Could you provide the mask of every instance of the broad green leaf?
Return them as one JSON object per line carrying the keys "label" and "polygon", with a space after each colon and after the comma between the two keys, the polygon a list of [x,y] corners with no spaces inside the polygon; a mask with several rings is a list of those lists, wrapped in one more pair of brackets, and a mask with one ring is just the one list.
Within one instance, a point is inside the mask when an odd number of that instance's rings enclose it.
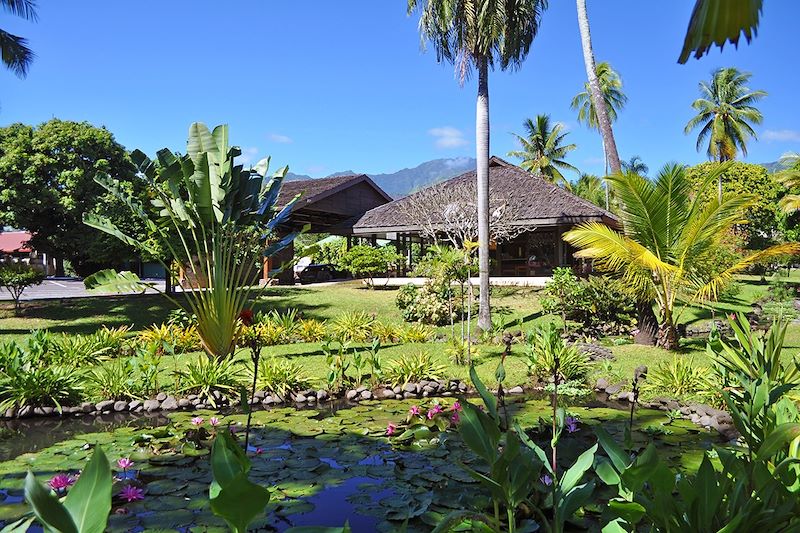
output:
{"label": "broad green leaf", "polygon": [[[608,502],[609,509],[617,516],[621,518],[630,524],[637,524],[645,514],[647,510],[639,503],[614,499]],[[612,529],[608,531],[618,531],[613,529]],[[606,529],[604,527],[603,532],[605,533]],[[622,531],[626,531],[623,528]]]}
{"label": "broad green leaf", "polygon": [[593,480],[585,484],[577,486],[570,490],[563,498],[559,504],[561,510],[560,515],[564,520],[568,520],[580,508],[588,503],[595,488],[595,482]]}
{"label": "broad green leaf", "polygon": [[793,423],[789,422],[780,425],[773,430],[765,439],[758,451],[757,456],[758,460],[765,461],[776,455],[781,450],[785,447],[792,441],[800,435],[800,423]]}
{"label": "broad green leaf", "polygon": [[136,274],[128,271],[117,272],[112,269],[105,269],[97,272],[84,279],[84,285],[87,290],[91,292],[115,292],[119,293],[140,292],[144,292],[148,287],[147,283],[142,282]]}
{"label": "broad green leaf", "polygon": [[25,497],[27,501],[31,506],[37,519],[47,528],[63,533],[80,533],[68,511],[61,503],[55,495],[41,486],[36,480],[32,472],[28,472],[25,483]]}
{"label": "broad green leaf", "polygon": [[560,488],[565,493],[569,492],[572,488],[576,486],[583,476],[591,467],[593,463],[595,454],[598,448],[597,442],[596,444],[581,454],[570,468],[564,474],[560,482]]}
{"label": "broad green leaf", "polygon": [[249,524],[263,512],[270,499],[270,494],[267,489],[250,481],[245,473],[241,472],[235,478],[229,479],[226,485],[220,490],[216,496],[210,499],[211,508],[214,514],[224,519],[235,533],[245,533]]}
{"label": "broad green leaf", "polygon": [[483,383],[478,376],[473,365],[471,366],[469,372],[470,378],[473,384],[483,401],[490,416],[496,421],[498,420],[497,407],[497,402],[495,396],[488,391]]}
{"label": "broad green leaf", "polygon": [[0,532],[1,533],[26,533],[36,519],[35,515],[28,517],[24,517],[4,527]]}
{"label": "broad green leaf", "polygon": [[68,493],[64,503],[80,533],[101,533],[105,530],[111,508],[112,475],[108,460],[101,448],[97,445],[87,465],[83,470],[78,480]]}
{"label": "broad green leaf", "polygon": [[620,484],[620,478],[618,473],[609,461],[602,457],[596,464],[594,469],[598,476],[605,484],[614,486]]}
{"label": "broad green leaf", "polygon": [[593,429],[598,438],[600,444],[607,455],[618,472],[623,472],[630,462],[630,458],[605,429],[598,425]]}

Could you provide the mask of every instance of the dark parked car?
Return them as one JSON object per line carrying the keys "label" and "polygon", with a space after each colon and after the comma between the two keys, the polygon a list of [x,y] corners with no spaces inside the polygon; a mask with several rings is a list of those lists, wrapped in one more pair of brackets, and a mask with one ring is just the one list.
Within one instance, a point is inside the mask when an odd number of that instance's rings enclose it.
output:
{"label": "dark parked car", "polygon": [[301,283],[306,283],[325,282],[333,279],[342,277],[340,272],[336,270],[335,266],[331,264],[310,264],[300,272],[296,274],[296,279]]}

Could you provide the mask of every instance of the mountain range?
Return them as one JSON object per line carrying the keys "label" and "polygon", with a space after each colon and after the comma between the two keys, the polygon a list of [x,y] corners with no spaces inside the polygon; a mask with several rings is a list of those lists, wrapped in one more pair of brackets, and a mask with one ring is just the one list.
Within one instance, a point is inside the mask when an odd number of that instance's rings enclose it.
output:
{"label": "mountain range", "polygon": [[[395,198],[399,198],[426,186],[448,179],[474,169],[476,165],[475,159],[470,157],[458,157],[429,160],[413,168],[406,168],[392,173],[378,174],[366,174],[380,187],[388,194]],[[363,174],[364,172],[349,170],[337,172],[324,177],[331,177],[344,175]],[[309,175],[296,174],[289,172],[286,179],[293,180],[312,179]]]}
{"label": "mountain range", "polygon": [[[394,198],[399,198],[426,186],[445,180],[476,168],[476,159],[469,157],[457,157],[430,160],[412,168],[405,168],[392,173],[378,174],[367,174],[385,191]],[[776,161],[761,164],[770,172],[774,172],[785,169],[789,164],[785,161]],[[311,176],[289,172],[286,179],[291,180],[313,179]],[[350,170],[331,173],[327,177],[361,174],[365,172]]]}

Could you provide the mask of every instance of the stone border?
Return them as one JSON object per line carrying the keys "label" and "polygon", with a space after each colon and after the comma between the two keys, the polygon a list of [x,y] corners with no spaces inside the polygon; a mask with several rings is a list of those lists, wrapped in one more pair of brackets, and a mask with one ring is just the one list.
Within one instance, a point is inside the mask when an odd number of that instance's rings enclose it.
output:
{"label": "stone border", "polygon": [[[713,429],[729,441],[738,438],[739,434],[733,423],[733,419],[728,412],[705,404],[679,401],[674,398],[658,397],[649,402],[639,402],[641,407],[666,411],[679,411],[683,417],[690,420],[697,425],[709,430]],[[599,378],[596,383],[594,389],[597,392],[606,394],[610,400],[626,402],[633,402],[633,392],[623,391],[624,387],[629,385],[625,382],[610,384],[605,378]]]}
{"label": "stone border", "polygon": [[[366,400],[415,399],[434,397],[448,397],[475,392],[467,383],[459,380],[423,380],[416,383],[408,383],[403,386],[380,386],[374,389],[363,386],[337,394],[321,389],[317,390],[311,389],[289,393],[286,397],[258,390],[250,400],[252,406],[260,405],[265,407],[280,406],[313,407],[328,401],[342,400],[357,402]],[[76,415],[99,415],[115,413],[144,413],[217,409],[236,406],[240,402],[214,390],[210,399],[202,399],[195,394],[180,398],[161,392],[154,399],[125,401],[104,400],[96,403],[84,402],[77,406],[64,406],[61,414],[55,407],[35,407],[25,406],[19,409],[13,408],[6,410],[0,418],[4,420],[37,417]],[[739,435],[728,412],[703,404],[682,402],[671,398],[656,398],[651,402],[640,402],[640,407],[669,411],[679,410],[681,415],[701,427],[715,430],[728,440],[735,439]],[[594,387],[594,391],[608,396],[609,401],[633,402],[633,393],[625,391],[626,382],[611,384],[605,378],[599,378]],[[518,395],[526,393],[526,388],[520,385],[507,389],[505,394]],[[542,392],[542,388],[531,387],[528,391]],[[216,406],[211,405],[212,398]]]}

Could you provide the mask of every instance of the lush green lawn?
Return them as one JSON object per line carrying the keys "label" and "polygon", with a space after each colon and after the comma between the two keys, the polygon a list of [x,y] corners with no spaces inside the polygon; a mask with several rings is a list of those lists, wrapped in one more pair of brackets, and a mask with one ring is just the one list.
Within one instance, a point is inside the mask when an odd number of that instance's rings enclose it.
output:
{"label": "lush green lawn", "polygon": [[[89,333],[104,325],[109,327],[131,325],[134,331],[165,320],[173,305],[159,295],[108,297],[30,302],[26,305],[24,317],[12,317],[8,307],[0,311],[0,340],[24,340],[32,328],[47,328],[54,332]],[[304,317],[330,321],[347,311],[364,311],[385,322],[402,323],[402,317],[395,304],[396,290],[367,290],[358,281],[318,287],[267,287],[254,305],[255,311],[297,309]],[[674,357],[692,357],[697,365],[708,365],[703,340],[684,342],[681,351],[675,354],[654,348],[628,344],[611,347],[616,357],[613,363],[596,365],[592,375],[628,381],[636,367],[643,364],[653,367]],[[533,323],[555,319],[541,314],[537,292],[529,289],[502,288],[495,291],[493,301],[495,314],[503,318],[510,329],[528,330]],[[742,289],[737,296],[717,303],[710,307],[688,307],[682,311],[681,320],[692,324],[706,321],[714,317],[721,318],[731,312],[750,310],[751,304],[766,293],[769,284],[755,276],[742,280]],[[318,378],[320,387],[328,370],[320,343],[297,343],[266,348],[265,354],[290,358],[301,362],[310,376]],[[439,362],[447,367],[443,377],[467,379],[467,368],[452,364],[441,341],[428,343],[386,346],[382,352],[385,366],[398,357],[426,350]],[[494,372],[502,347],[498,345],[484,344],[477,348],[476,367],[483,380],[494,384]],[[516,385],[528,381],[523,344],[515,344],[507,361],[507,383]],[[175,368],[182,368],[201,354],[193,353],[179,356],[176,361],[165,361],[162,368],[166,380]],[[787,335],[788,354],[794,354],[800,346],[800,325],[791,325]],[[449,332],[449,326],[442,326],[436,332],[443,336]]]}

